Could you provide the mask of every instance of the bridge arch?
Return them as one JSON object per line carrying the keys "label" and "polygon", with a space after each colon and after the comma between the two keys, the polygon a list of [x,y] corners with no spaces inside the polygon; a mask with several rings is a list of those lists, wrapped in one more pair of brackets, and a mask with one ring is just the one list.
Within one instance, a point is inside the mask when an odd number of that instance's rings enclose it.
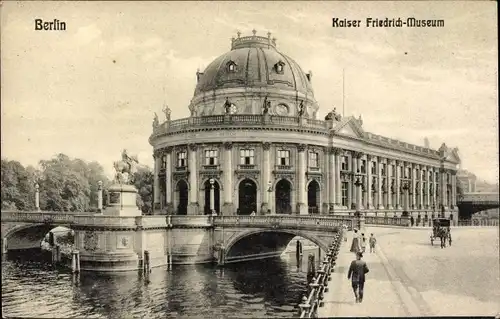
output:
{"label": "bridge arch", "polygon": [[328,251],[328,247],[330,243],[328,238],[321,238],[313,233],[305,231],[290,229],[281,229],[277,230],[269,229],[256,229],[242,232],[230,238],[226,245],[224,259],[226,263],[255,259],[256,254],[260,256],[256,258],[276,257],[282,254],[294,237],[299,236],[308,240],[319,246],[324,251]]}
{"label": "bridge arch", "polygon": [[[30,224],[18,225],[10,228],[4,231],[2,229],[2,240],[5,250],[20,250],[37,248],[41,248],[41,244],[47,233],[48,233],[53,229],[62,225],[56,225],[48,223],[41,224]],[[65,225],[65,227],[69,228],[69,225]]]}

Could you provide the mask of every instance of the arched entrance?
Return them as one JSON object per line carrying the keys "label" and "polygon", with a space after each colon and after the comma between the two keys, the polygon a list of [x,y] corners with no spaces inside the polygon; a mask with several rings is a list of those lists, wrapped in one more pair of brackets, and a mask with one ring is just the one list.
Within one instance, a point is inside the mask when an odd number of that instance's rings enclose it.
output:
{"label": "arched entrance", "polygon": [[244,179],[239,183],[238,192],[239,200],[238,202],[239,206],[237,211],[238,215],[251,215],[252,211],[257,212],[257,187],[254,181],[250,179]]}
{"label": "arched entrance", "polygon": [[276,214],[291,214],[292,211],[291,206],[291,185],[289,181],[285,179],[282,179],[276,184],[275,189],[275,200]]}
{"label": "arched entrance", "polygon": [[316,180],[312,180],[308,185],[308,193],[307,191],[308,200],[307,205],[308,203],[308,210],[309,214],[318,214],[319,212],[319,198],[320,188],[318,183]]}
{"label": "arched entrance", "polygon": [[[220,186],[217,181],[213,178],[214,204],[214,210],[218,213],[220,213]],[[210,194],[211,188],[212,186],[210,182],[210,178],[204,184],[205,196],[205,200],[204,213],[206,214],[210,214],[210,198],[211,200]]]}
{"label": "arched entrance", "polygon": [[185,180],[181,180],[177,183],[178,201],[177,214],[180,215],[187,215],[188,197],[188,186]]}

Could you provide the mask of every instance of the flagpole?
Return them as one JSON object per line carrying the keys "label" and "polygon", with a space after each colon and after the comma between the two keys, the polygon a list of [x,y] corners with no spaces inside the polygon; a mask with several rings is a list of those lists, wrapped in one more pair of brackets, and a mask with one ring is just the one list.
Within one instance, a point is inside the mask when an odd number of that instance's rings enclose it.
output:
{"label": "flagpole", "polygon": [[345,114],[345,71],[343,67],[343,71],[342,76],[343,74],[342,83],[342,115],[344,118]]}

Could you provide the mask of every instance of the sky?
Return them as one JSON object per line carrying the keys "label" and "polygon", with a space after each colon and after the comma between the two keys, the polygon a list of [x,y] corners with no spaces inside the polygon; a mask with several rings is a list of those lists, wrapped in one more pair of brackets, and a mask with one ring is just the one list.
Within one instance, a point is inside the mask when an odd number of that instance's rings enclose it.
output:
{"label": "sky", "polygon": [[[239,31],[246,37],[254,28],[258,35],[276,37],[278,50],[293,58],[305,72],[311,70],[315,97],[320,106],[319,119],[333,108],[342,109],[342,70],[345,70],[344,91],[345,115],[362,116],[365,131],[423,146],[425,136],[429,139],[431,148],[437,149],[444,142],[450,147],[458,147],[463,167],[490,183],[498,183],[498,66],[496,1],[396,2],[209,2],[51,2],[3,2],[1,10],[1,157],[19,161],[24,165],[34,165],[59,153],[90,161],[97,160],[111,176],[113,161],[118,160],[122,149],[126,148],[130,154],[137,154],[141,163],[153,167],[152,146],[148,143],[155,111],[163,119],[162,107],[165,103],[172,109],[172,119],[189,117],[188,106],[195,90],[197,69],[204,70],[212,60],[230,50],[230,40]],[[445,28],[368,28],[364,26],[365,18],[393,18],[444,19]],[[66,22],[67,31],[35,31],[35,19],[50,21],[56,19]],[[333,17],[362,20],[361,28],[332,28]]]}

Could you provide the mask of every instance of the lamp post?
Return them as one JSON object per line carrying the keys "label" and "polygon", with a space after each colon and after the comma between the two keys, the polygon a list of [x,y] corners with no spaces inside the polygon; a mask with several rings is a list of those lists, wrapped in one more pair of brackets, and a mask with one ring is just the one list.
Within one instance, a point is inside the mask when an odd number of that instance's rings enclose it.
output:
{"label": "lamp post", "polygon": [[103,185],[102,181],[98,181],[98,213],[102,213],[103,207],[103,194],[102,185]]}
{"label": "lamp post", "polygon": [[[271,201],[270,203],[271,199],[272,187],[272,182],[270,181],[268,181],[267,193],[267,197],[268,207],[271,207]],[[268,208],[268,211],[271,211],[271,215],[272,214],[273,214],[272,212],[273,211]]]}
{"label": "lamp post", "polygon": [[213,213],[215,208],[215,199],[214,188],[215,180],[212,178],[209,179],[210,187],[210,213]]}
{"label": "lamp post", "polygon": [[39,185],[37,182],[35,185],[35,208],[37,212],[38,212],[42,211],[40,210],[39,199]]}

